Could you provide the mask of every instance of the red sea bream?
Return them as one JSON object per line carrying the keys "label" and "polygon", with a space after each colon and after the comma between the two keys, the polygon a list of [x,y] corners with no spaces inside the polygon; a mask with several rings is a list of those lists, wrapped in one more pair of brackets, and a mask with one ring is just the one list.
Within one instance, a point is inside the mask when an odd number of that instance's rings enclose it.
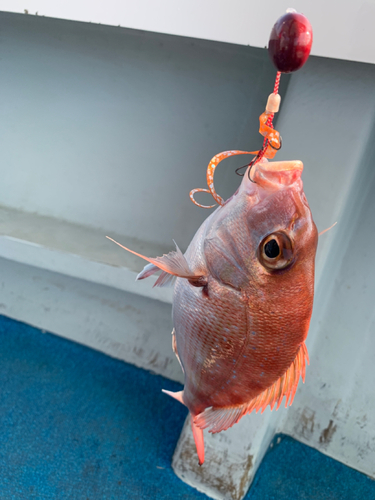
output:
{"label": "red sea bream", "polygon": [[314,265],[318,234],[303,189],[301,177],[303,166],[300,161],[272,162],[263,159],[247,172],[237,192],[207,218],[198,230],[184,255],[179,250],[155,259],[145,258],[150,262],[137,278],[142,279],[162,269],[156,285],[165,285],[175,276],[173,307],[173,347],[184,372],[185,382],[183,391],[171,395],[187,406],[191,415],[193,432],[200,464],[204,461],[203,428],[213,433],[227,429],[253,410],[278,407],[285,395],[287,404],[292,402],[300,377],[304,378],[305,367],[308,357],[304,342],[307,336],[313,304],[314,286]]}

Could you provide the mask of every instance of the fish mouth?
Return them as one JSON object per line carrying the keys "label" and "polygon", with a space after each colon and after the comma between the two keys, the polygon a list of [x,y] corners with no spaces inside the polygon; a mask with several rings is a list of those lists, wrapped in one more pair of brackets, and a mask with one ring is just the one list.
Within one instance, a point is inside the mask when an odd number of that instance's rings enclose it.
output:
{"label": "fish mouth", "polygon": [[303,169],[303,162],[297,160],[270,162],[265,159],[255,164],[250,172],[251,180],[266,187],[271,187],[289,186],[300,180]]}

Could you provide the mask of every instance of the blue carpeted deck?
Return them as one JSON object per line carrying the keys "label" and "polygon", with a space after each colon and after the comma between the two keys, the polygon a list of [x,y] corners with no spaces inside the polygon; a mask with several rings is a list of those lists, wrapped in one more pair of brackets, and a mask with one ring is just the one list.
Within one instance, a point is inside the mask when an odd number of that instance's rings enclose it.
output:
{"label": "blue carpeted deck", "polygon": [[287,436],[279,435],[274,438],[273,445],[269,450],[258,470],[250,491],[245,500],[375,500],[375,481],[360,473]]}
{"label": "blue carpeted deck", "polygon": [[[180,390],[178,384],[108,357],[97,352],[4,317],[0,315],[0,499],[75,499],[79,500],[132,499],[186,500],[208,498],[183,483],[175,476],[171,468],[171,460],[186,414],[186,409],[160,392],[161,388]],[[259,469],[253,486],[247,496],[246,500],[335,499],[375,499],[375,483],[363,475],[287,437],[281,437],[281,441],[270,450]]]}
{"label": "blue carpeted deck", "polygon": [[0,317],[0,382],[1,386],[0,409],[0,499],[65,499],[90,500],[151,499],[186,500],[208,498],[177,479],[171,468],[172,456],[187,412],[184,407],[162,393],[160,389],[181,390],[180,385],[84,347],[4,317]]}

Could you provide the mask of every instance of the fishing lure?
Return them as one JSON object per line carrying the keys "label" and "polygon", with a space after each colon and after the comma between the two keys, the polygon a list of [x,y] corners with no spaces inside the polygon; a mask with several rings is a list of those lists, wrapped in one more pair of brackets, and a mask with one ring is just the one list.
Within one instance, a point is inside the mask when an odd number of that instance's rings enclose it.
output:
{"label": "fishing lure", "polygon": [[[174,282],[172,347],[181,365],[185,378],[184,390],[177,393],[165,392],[187,406],[191,415],[191,423],[200,465],[204,462],[203,429],[214,433],[228,429],[251,411],[278,408],[285,396],[285,406],[292,403],[300,378],[304,379],[308,355],[305,343],[312,311],[314,291],[314,266],[318,235],[303,189],[301,177],[303,166],[300,161],[270,162],[282,145],[281,135],[273,128],[273,116],[279,110],[280,98],[278,91],[281,72],[298,70],[308,57],[312,40],[311,26],[305,17],[294,12],[288,12],[275,25],[271,33],[270,54],[278,70],[274,90],[268,99],[265,112],[260,116],[260,132],[264,138],[263,147],[258,151],[226,151],[213,157],[207,168],[207,189],[193,189],[190,194],[192,201],[199,206],[194,197],[197,192],[210,193],[219,207],[202,223],[184,255],[179,248],[161,257],[149,258],[123,247],[149,262],[136,279],[143,279],[162,270],[154,286],[165,286]],[[214,190],[214,174],[219,162],[230,156],[244,154],[256,155],[246,167],[241,186],[227,202]]]}

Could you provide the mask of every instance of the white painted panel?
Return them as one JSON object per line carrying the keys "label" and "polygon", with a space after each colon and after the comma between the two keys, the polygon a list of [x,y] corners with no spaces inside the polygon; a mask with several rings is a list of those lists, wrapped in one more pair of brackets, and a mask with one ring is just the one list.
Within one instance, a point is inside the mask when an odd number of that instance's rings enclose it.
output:
{"label": "white painted panel", "polygon": [[[242,453],[242,464],[248,458],[262,457],[269,444],[269,436],[265,429],[286,433],[330,456],[375,478],[375,402],[373,389],[375,382],[375,268],[373,258],[375,243],[375,169],[375,145],[373,139],[375,132],[375,66],[357,67],[361,75],[359,79],[355,64],[316,58],[312,60],[309,71],[297,73],[292,79],[282,106],[277,127],[283,138],[283,147],[276,158],[304,160],[303,179],[304,187],[314,218],[320,231],[337,221],[337,226],[320,238],[318,243],[315,304],[307,344],[310,356],[310,366],[306,369],[306,384],[300,383],[293,405],[287,409],[281,407],[271,421],[269,409],[263,414],[246,416],[226,434],[226,447],[206,433],[211,463],[208,459],[203,473],[196,465],[196,456],[189,460],[189,452],[192,448],[191,430],[185,427],[174,456],[174,466],[177,474],[190,484],[218,499],[237,500],[241,498],[243,477],[225,473],[238,459],[238,453]],[[245,479],[247,485],[251,481],[259,462],[253,460],[250,477]]]}
{"label": "white painted panel", "polygon": [[375,478],[375,401],[374,396],[375,372],[375,269],[373,256],[375,245],[375,173],[374,169],[375,149],[374,140],[375,124],[373,112],[373,124],[368,128],[367,142],[364,146],[357,173],[353,179],[341,213],[335,236],[331,235],[331,245],[320,281],[310,335],[311,365],[307,371],[306,386],[297,393],[296,401],[286,421],[281,427],[283,431],[336,459]]}
{"label": "white painted panel", "polygon": [[78,279],[0,258],[0,313],[20,321],[24,322],[103,352],[115,358],[120,359],[172,379],[181,381],[182,377],[181,369],[172,350],[171,341],[171,305],[113,288]]}
{"label": "white painted panel", "polygon": [[[209,212],[192,205],[188,194],[191,189],[206,186],[205,170],[210,159],[220,150],[255,148],[260,144],[258,117],[272,88],[275,73],[266,53],[258,49],[168,36],[44,18],[1,13],[0,76],[1,141],[0,161],[3,166],[0,189],[0,204],[23,210],[102,229],[102,235],[116,233],[132,238],[172,250],[174,239],[183,250]],[[227,161],[217,174],[215,184],[221,196],[230,197],[241,179],[233,173],[233,163]],[[233,161],[238,166],[244,165],[241,158]]]}
{"label": "white painted panel", "polygon": [[[145,281],[136,281],[137,274],[147,262],[122,249],[107,239],[102,231],[48,217],[23,212],[8,208],[0,207],[0,257],[68,276],[111,287],[171,304],[172,300],[172,288],[152,288],[157,278],[152,276]],[[119,235],[111,235],[120,242],[124,243],[129,247],[148,256],[157,256],[169,251],[157,245],[143,242]]]}
{"label": "white painted panel", "polygon": [[293,0],[292,4],[275,0],[259,1],[233,0],[229,2],[225,0],[126,0],[112,0],[89,2],[85,0],[66,0],[62,1],[38,0],[1,0],[0,9],[5,11],[34,14],[65,19],[133,28],[171,34],[260,47],[266,46],[271,29],[276,19],[284,13],[287,8],[292,7],[306,15],[312,24],[314,35],[312,54],[321,56],[365,62],[375,63],[375,52],[373,48],[373,28],[375,21],[375,0],[364,1],[318,0],[313,1]]}

